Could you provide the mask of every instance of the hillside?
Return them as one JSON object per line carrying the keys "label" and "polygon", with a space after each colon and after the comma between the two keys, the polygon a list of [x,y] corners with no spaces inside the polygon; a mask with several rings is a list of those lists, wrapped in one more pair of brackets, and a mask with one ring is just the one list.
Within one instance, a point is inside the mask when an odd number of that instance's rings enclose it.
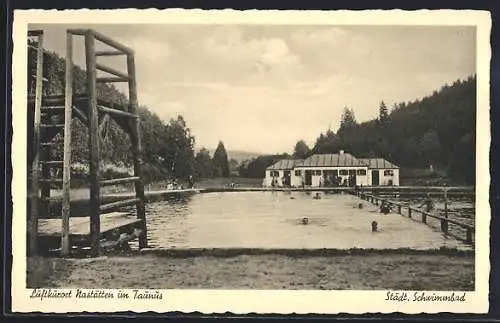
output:
{"label": "hillside", "polygon": [[[262,155],[261,153],[250,152],[238,150],[232,150],[228,149],[227,152],[228,158],[236,160],[239,164],[246,160],[252,159]],[[213,156],[215,149],[208,149],[211,155]]]}
{"label": "hillside", "polygon": [[[185,177],[193,173],[195,165],[194,160],[194,139],[182,116],[174,116],[167,122],[163,121],[146,107],[142,106],[139,109],[141,124],[145,182],[151,182],[176,177]],[[131,167],[131,156],[130,141],[127,134],[110,118],[109,121],[101,124],[100,139],[101,162],[103,166],[102,173],[104,177],[125,175],[116,172],[127,172]],[[59,95],[64,94],[65,64],[65,59],[50,51],[44,51],[44,76],[47,81],[44,85],[44,95],[54,94]],[[88,128],[75,118],[72,121],[72,148],[73,178],[85,178],[86,168],[78,166],[88,162]],[[114,86],[98,84],[97,89],[98,98],[123,106],[127,96],[117,90]],[[33,96],[34,80],[32,76],[36,74],[36,43],[30,42],[28,49],[28,93]],[[86,72],[75,66],[73,88],[76,95],[86,93]],[[57,135],[54,140],[58,143],[53,149],[51,159],[62,159],[62,135]],[[28,147],[32,145],[32,128],[28,126]],[[33,124],[33,110],[28,109],[28,124]],[[30,166],[31,152],[28,148],[28,164]]]}
{"label": "hillside", "polygon": [[379,118],[359,124],[345,119],[336,134],[331,133],[321,134],[312,152],[326,153],[343,149],[361,157],[379,156],[387,159],[403,167],[422,168],[438,168],[444,170],[450,177],[474,184],[475,178],[475,132],[476,110],[476,77],[470,77],[466,80],[458,80],[451,85],[445,85],[441,89],[426,97],[407,103],[396,104],[390,113],[382,100],[379,110]]}

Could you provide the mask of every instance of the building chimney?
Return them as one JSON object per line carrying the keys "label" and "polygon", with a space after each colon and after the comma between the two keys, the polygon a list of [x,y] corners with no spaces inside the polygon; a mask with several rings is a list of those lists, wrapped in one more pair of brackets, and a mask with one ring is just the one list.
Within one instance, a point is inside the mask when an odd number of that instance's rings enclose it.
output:
{"label": "building chimney", "polygon": [[345,154],[344,153],[344,150],[340,150],[339,153],[341,155]]}

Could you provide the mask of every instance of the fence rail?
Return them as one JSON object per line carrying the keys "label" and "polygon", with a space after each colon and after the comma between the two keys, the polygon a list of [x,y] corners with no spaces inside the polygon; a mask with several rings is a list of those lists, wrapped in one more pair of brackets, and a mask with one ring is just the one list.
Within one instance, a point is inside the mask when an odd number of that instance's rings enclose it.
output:
{"label": "fence rail", "polygon": [[[408,217],[413,219],[416,215],[420,215],[421,222],[428,225],[428,218],[432,218],[440,221],[440,228],[443,233],[451,235],[460,240],[464,241],[468,244],[474,244],[474,232],[475,226],[473,225],[449,218],[447,215],[443,216],[438,214],[430,213],[403,203],[402,202],[392,201],[386,198],[381,197],[363,192],[356,192],[356,195],[362,199],[376,205],[380,205],[384,203],[393,207],[396,207],[396,212],[401,215],[407,215]],[[449,224],[455,225],[465,230],[465,238],[462,236],[458,236],[449,232]],[[406,207],[406,212],[403,211]]]}

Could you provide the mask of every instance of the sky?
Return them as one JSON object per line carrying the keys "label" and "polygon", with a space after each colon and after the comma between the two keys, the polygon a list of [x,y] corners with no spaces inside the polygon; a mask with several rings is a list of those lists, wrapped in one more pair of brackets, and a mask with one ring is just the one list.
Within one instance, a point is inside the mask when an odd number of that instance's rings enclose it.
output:
{"label": "sky", "polygon": [[[30,25],[45,30],[44,47],[65,57],[65,28],[92,28],[134,49],[139,103],[158,114],[165,122],[181,113],[195,137],[197,147],[215,148],[221,139],[227,150],[239,150],[260,153],[291,153],[296,142],[301,139],[312,147],[318,135],[328,129],[337,130],[343,107],[353,108],[358,123],[377,117],[379,104],[382,100],[390,107],[397,102],[408,102],[425,96],[458,79],[464,79],[476,72],[475,41],[475,27],[414,26],[254,25],[72,25]],[[83,38],[74,38],[74,64],[85,66]],[[97,61],[125,72],[126,61],[118,57],[100,57]],[[99,44],[96,49],[105,49]]]}

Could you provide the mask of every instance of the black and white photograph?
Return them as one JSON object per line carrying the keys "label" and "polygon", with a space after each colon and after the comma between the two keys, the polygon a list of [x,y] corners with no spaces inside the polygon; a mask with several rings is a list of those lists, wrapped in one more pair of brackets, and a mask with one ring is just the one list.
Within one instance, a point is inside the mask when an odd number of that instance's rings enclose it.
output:
{"label": "black and white photograph", "polygon": [[158,311],[331,313],[400,312],[484,312],[488,309],[489,233],[489,15],[483,12],[446,11],[329,13],[288,12],[149,11],[133,10],[87,11],[24,11],[14,20],[13,125],[13,304],[21,311],[77,312],[82,311]]}

